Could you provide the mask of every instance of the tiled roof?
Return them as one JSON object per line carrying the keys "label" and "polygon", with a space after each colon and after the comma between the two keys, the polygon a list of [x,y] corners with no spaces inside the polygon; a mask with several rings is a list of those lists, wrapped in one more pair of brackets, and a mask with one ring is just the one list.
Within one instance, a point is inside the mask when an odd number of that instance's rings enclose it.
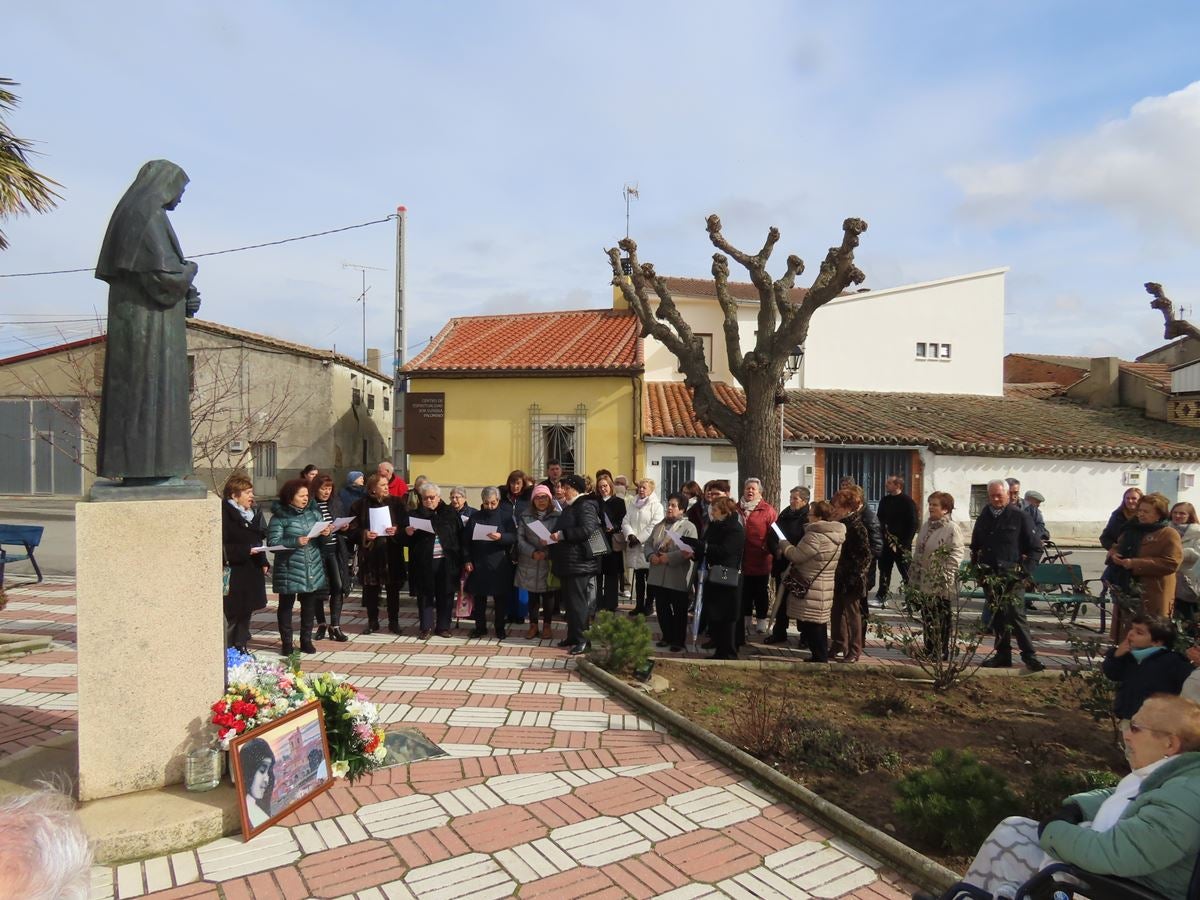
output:
{"label": "tiled roof", "polygon": [[1028,397],[1040,399],[1048,398],[1064,392],[1064,388],[1061,384],[1053,381],[1049,382],[1019,383],[1005,383],[1003,387],[1004,395],[1011,397]]}
{"label": "tiled roof", "polygon": [[1151,382],[1157,389],[1170,393],[1172,381],[1169,364],[1162,363],[1120,362],[1120,370],[1144,379]]}
{"label": "tiled roof", "polygon": [[[717,297],[715,284],[712,279],[676,277],[664,277],[664,281],[672,296],[703,297]],[[729,293],[737,300],[759,302],[758,289],[750,282],[728,282]],[[801,303],[806,293],[806,288],[794,288],[790,293],[790,298],[793,303]]]}
{"label": "tiled roof", "polygon": [[455,317],[451,319],[425,350],[404,366],[406,374],[515,372],[629,373],[642,371],[643,363],[639,321],[631,311],[607,309],[595,309],[492,316]]}
{"label": "tiled roof", "polygon": [[1006,355],[1003,360],[1004,380],[1006,384],[1056,383],[1063,387],[1069,387],[1088,375],[1090,367],[1090,358],[1036,356],[1029,354],[1012,353]]}
{"label": "tiled roof", "polygon": [[[1055,457],[1079,459],[1200,459],[1200,434],[1196,430],[1146,418],[1137,411],[1123,408],[1095,408],[1062,399],[1041,399],[1025,396],[991,396],[806,390],[789,392],[785,418],[785,440],[830,445],[924,446],[940,454],[1010,457]],[[691,390],[681,383],[648,382],[644,395],[644,417],[646,437],[721,439],[719,431],[699,424],[691,406]],[[720,383],[716,390],[742,408],[742,391]]]}

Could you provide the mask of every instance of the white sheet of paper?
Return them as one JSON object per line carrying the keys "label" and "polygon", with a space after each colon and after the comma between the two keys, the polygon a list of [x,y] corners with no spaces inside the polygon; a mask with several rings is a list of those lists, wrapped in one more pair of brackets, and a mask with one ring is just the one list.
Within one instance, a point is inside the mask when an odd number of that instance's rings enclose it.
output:
{"label": "white sheet of paper", "polygon": [[556,542],[551,533],[543,523],[539,521],[533,520],[528,523],[529,529],[536,535],[548,544]]}
{"label": "white sheet of paper", "polygon": [[779,528],[776,523],[773,522],[770,527],[780,540],[786,541],[787,539],[783,532]]}
{"label": "white sheet of paper", "polygon": [[331,524],[324,521],[320,521],[311,528],[307,536],[311,538],[315,537]]}
{"label": "white sheet of paper", "polygon": [[273,545],[262,548],[268,551],[275,552],[288,550],[293,548],[289,548],[283,545]]}
{"label": "white sheet of paper", "polygon": [[387,506],[369,508],[369,530],[378,534],[382,534],[393,525],[389,506]]}
{"label": "white sheet of paper", "polygon": [[482,524],[476,524],[473,531],[472,540],[475,541],[490,540],[489,535],[500,530],[499,526]]}
{"label": "white sheet of paper", "polygon": [[612,531],[614,527],[606,511],[604,514],[604,524],[607,531]]}
{"label": "white sheet of paper", "polygon": [[552,499],[553,507],[557,512],[561,512],[563,508],[561,503],[555,499]]}
{"label": "white sheet of paper", "polygon": [[461,521],[464,526],[467,522],[468,522],[470,517],[467,515],[460,515]]}
{"label": "white sheet of paper", "polygon": [[354,516],[349,516],[347,517],[343,517],[335,518],[332,523],[333,531],[338,531],[345,528],[354,521]]}
{"label": "white sheet of paper", "polygon": [[408,523],[416,530],[430,533],[434,533],[434,529],[431,521],[417,516],[411,516]]}
{"label": "white sheet of paper", "polygon": [[688,546],[677,533],[667,528],[666,534],[679,549],[690,554],[694,552],[691,547]]}

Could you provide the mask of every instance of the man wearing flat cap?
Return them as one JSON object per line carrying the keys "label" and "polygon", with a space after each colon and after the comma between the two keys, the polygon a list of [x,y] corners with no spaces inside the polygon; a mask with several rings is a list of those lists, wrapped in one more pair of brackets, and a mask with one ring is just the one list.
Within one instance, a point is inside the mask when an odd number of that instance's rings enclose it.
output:
{"label": "man wearing flat cap", "polygon": [[1025,493],[1025,505],[1022,509],[1025,515],[1029,518],[1035,533],[1043,543],[1049,539],[1050,535],[1046,526],[1043,515],[1040,510],[1040,505],[1046,500],[1039,491],[1031,490]]}

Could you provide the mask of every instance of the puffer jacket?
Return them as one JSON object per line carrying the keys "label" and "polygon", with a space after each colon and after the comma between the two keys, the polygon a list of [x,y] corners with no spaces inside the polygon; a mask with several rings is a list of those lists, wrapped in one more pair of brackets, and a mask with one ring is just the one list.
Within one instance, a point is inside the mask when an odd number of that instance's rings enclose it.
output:
{"label": "puffer jacket", "polygon": [[656,494],[650,494],[644,503],[639,507],[636,497],[626,497],[626,514],[621,529],[627,540],[631,537],[635,537],[638,543],[628,546],[624,552],[625,567],[636,569],[647,569],[649,565],[641,544],[648,541],[655,525],[665,517],[665,509]]}
{"label": "puffer jacket", "polygon": [[1200,596],[1200,524],[1186,524],[1180,533],[1183,556],[1177,574],[1176,599],[1188,599],[1189,594],[1193,597]]}
{"label": "puffer jacket", "polygon": [[799,543],[794,546],[784,541],[780,545],[784,557],[790,564],[791,572],[784,576],[781,590],[785,590],[790,577],[811,585],[802,599],[790,594],[786,597],[788,618],[808,622],[830,624],[834,595],[835,575],[843,545],[846,539],[846,527],[841,521],[809,521]]}
{"label": "puffer jacket", "polygon": [[777,515],[775,509],[764,500],[760,500],[752,510],[747,510],[740,502],[738,507],[745,531],[745,545],[742,563],[743,575],[756,576],[770,575],[773,557],[766,543],[766,535],[772,523],[776,521]]}
{"label": "puffer jacket", "polygon": [[[538,512],[530,506],[525,508],[521,516],[521,523],[518,533],[518,547],[519,553],[515,585],[532,593],[545,593],[548,589],[547,578],[550,573],[550,557],[549,548],[542,545],[537,537],[527,526],[533,521],[540,521],[552,535],[557,529],[559,514],[551,505],[543,514]],[[536,551],[545,551],[545,558],[536,561],[532,554]]]}
{"label": "puffer jacket", "polygon": [[[1164,897],[1185,897],[1200,845],[1200,752],[1187,752],[1170,759],[1147,776],[1113,828],[1099,832],[1064,821],[1050,821],[1040,837],[1041,848],[1058,860],[1079,866],[1086,871],[1129,878],[1146,886]],[[1067,799],[1080,807],[1088,823],[1114,790],[1107,788],[1075,795]]]}
{"label": "puffer jacket", "polygon": [[947,515],[938,520],[928,520],[921,526],[913,553],[909,576],[910,584],[920,592],[930,597],[946,600],[955,600],[958,590],[958,571],[966,553],[965,541],[957,524]]}
{"label": "puffer jacket", "polygon": [[302,510],[276,500],[272,506],[272,517],[267,530],[267,542],[269,546],[281,545],[290,549],[275,552],[273,570],[272,589],[277,594],[298,594],[319,592],[327,589],[327,581],[318,539],[314,538],[304,546],[299,546],[299,539],[306,536],[313,525],[321,521],[321,515],[314,505]]}
{"label": "puffer jacket", "polygon": [[665,551],[668,561],[664,564],[650,564],[647,584],[673,591],[687,591],[690,584],[693,562],[691,558],[687,557],[667,534],[668,529],[682,539],[697,539],[696,527],[686,518],[682,516],[672,523],[664,519],[655,526],[648,541],[643,545],[647,560],[652,555]]}
{"label": "puffer jacket", "polygon": [[591,555],[588,546],[588,535],[603,529],[595,503],[589,502],[581,494],[572,502],[564,505],[556,525],[564,537],[550,548],[555,575],[560,578],[583,577],[600,572],[600,559]]}

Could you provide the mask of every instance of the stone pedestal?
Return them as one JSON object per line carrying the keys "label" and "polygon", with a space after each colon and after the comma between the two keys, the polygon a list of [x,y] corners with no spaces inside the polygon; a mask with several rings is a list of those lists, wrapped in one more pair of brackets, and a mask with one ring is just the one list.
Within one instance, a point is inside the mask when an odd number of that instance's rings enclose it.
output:
{"label": "stone pedestal", "polygon": [[181,783],[187,750],[211,739],[210,705],[221,697],[224,685],[224,648],[221,582],[221,511],[217,497],[203,499],[81,503],[76,508],[79,800],[86,801]]}

